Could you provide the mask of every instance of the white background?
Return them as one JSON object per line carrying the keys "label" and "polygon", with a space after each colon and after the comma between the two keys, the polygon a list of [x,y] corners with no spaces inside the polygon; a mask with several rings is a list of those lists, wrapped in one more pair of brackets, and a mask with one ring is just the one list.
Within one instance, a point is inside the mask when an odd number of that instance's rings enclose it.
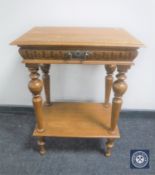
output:
{"label": "white background", "polygon": [[[140,53],[135,62],[135,66],[130,69],[128,73],[128,80],[129,87],[124,97],[124,101],[123,108],[128,109],[154,109],[155,105],[155,27],[155,23],[154,19],[155,15],[155,0],[12,0],[0,0],[0,105],[31,105],[31,95],[26,87],[29,80],[28,72],[24,65],[21,62],[21,58],[18,53],[18,48],[14,46],[10,46],[9,43],[34,26],[82,26],[105,27],[123,27],[146,44],[146,48],[140,49]],[[103,66],[83,65],[53,65],[51,69],[52,100],[74,100],[83,101],[87,100],[101,102],[103,101],[104,93],[104,81],[105,71]]]}

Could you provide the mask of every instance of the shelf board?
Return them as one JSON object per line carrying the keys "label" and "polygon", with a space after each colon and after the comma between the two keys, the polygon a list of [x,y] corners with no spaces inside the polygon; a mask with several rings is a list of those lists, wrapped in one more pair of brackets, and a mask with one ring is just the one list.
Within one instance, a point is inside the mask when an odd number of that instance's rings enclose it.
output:
{"label": "shelf board", "polygon": [[119,138],[120,136],[118,127],[117,126],[114,132],[110,132],[111,109],[111,106],[107,107],[103,106],[105,105],[101,103],[88,103],[66,102],[56,102],[49,106],[43,106],[44,124],[45,131],[43,132],[38,132],[35,128],[33,135],[34,136],[45,136],[62,137],[66,137],[93,138]]}

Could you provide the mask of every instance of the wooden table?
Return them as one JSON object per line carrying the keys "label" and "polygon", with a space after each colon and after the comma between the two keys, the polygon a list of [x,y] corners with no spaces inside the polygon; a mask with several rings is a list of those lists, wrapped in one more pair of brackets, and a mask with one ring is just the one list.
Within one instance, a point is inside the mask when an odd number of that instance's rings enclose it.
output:
{"label": "wooden table", "polygon": [[[39,149],[41,154],[45,153],[45,136],[58,137],[87,138],[103,138],[107,139],[105,153],[107,157],[111,155],[111,150],[114,144],[114,140],[120,137],[119,130],[117,125],[122,104],[122,97],[127,89],[127,83],[125,82],[126,76],[125,74],[129,68],[133,65],[133,61],[136,57],[138,48],[142,47],[143,45],[140,41],[136,39],[123,29],[113,28],[91,28],[69,27],[35,27],[10,44],[19,46],[19,52],[23,59],[23,62],[30,71],[30,81],[28,86],[33,95],[33,102],[36,120],[36,127],[33,133],[33,135],[38,137],[38,141]],[[49,70],[51,64],[104,64],[107,74],[105,78],[105,98],[104,103],[88,103],[66,102],[51,102],[50,95],[50,83]],[[44,86],[46,101],[42,106],[42,99],[40,94],[43,87]],[[109,100],[112,87],[114,92],[114,97],[111,106]],[[43,75],[43,81],[39,79],[39,72],[38,74],[39,67],[42,71]],[[116,68],[118,72],[116,76],[116,79],[113,83],[113,74]]]}

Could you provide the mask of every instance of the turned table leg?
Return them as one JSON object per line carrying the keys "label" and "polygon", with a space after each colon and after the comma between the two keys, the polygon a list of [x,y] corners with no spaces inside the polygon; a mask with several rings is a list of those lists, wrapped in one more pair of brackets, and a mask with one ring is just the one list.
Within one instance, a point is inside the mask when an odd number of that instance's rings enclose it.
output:
{"label": "turned table leg", "polygon": [[106,144],[105,155],[106,157],[110,157],[112,152],[112,147],[113,149],[115,139],[113,139],[109,138],[109,140],[108,138]]}
{"label": "turned table leg", "polygon": [[38,137],[38,141],[39,151],[41,155],[44,155],[46,153],[45,146],[45,137],[41,136],[42,137]]}
{"label": "turned table leg", "polygon": [[111,131],[114,131],[117,125],[119,117],[122,104],[122,97],[124,93],[125,93],[127,89],[127,85],[125,81],[126,77],[125,74],[130,67],[129,65],[119,65],[117,66],[118,74],[116,75],[117,79],[113,84],[114,97],[113,100],[112,104],[111,123]]}
{"label": "turned table leg", "polygon": [[39,68],[37,64],[26,64],[26,65],[28,68],[30,72],[30,77],[31,79],[28,85],[30,91],[32,92],[33,96],[33,104],[36,118],[37,126],[37,132],[43,132],[44,130],[43,122],[42,105],[42,99],[40,95],[43,85],[42,81],[39,79],[38,68]]}
{"label": "turned table leg", "polygon": [[50,78],[49,74],[50,66],[49,64],[43,64],[42,66],[41,64],[41,69],[43,73],[43,78],[42,76],[43,80],[44,88],[46,100],[45,105],[49,105],[47,106],[51,105],[50,94]]}
{"label": "turned table leg", "polygon": [[105,67],[107,75],[105,79],[105,106],[108,107],[109,105],[109,100],[112,87],[113,79],[113,72],[115,71],[116,67],[116,65],[105,65]]}

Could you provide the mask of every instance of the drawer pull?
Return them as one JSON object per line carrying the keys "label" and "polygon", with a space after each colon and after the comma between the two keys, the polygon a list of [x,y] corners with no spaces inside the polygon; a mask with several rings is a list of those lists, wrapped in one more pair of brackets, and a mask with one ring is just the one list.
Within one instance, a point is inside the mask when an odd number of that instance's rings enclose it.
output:
{"label": "drawer pull", "polygon": [[71,51],[67,52],[66,56],[68,57],[66,58],[75,59],[81,59],[81,60],[85,59],[89,56],[89,52],[87,51]]}

